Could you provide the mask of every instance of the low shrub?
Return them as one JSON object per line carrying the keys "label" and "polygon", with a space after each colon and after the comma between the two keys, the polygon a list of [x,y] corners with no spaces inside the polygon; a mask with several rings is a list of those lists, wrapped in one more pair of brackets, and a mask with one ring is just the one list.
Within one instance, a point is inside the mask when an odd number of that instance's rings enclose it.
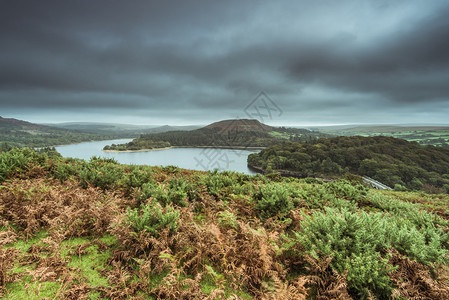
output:
{"label": "low shrub", "polygon": [[3,181],[13,174],[23,172],[29,169],[34,165],[39,164],[43,164],[49,158],[44,154],[40,154],[33,150],[29,148],[25,148],[21,149],[17,148],[14,148],[9,151],[0,153],[0,182]]}
{"label": "low shrub", "polygon": [[286,214],[290,212],[295,206],[292,198],[292,190],[283,185],[278,183],[272,183],[260,187],[259,191],[253,196],[256,203],[256,207],[262,219],[266,219],[275,216],[279,214]]}
{"label": "low shrub", "polygon": [[89,184],[99,187],[105,190],[112,188],[118,184],[118,181],[122,178],[123,174],[123,166],[119,165],[115,160],[109,159],[102,159],[93,157],[87,165],[81,170],[79,174],[79,178],[83,187],[87,188]]}
{"label": "low shrub", "polygon": [[151,176],[153,172],[150,166],[141,166],[129,165],[131,166],[127,166],[127,169],[123,176],[121,181],[120,182],[123,186],[129,189],[131,188],[135,188],[140,187],[144,184],[149,183],[154,181]]}
{"label": "low shrub", "polygon": [[364,186],[360,184],[351,184],[349,181],[343,180],[336,182],[329,182],[326,186],[327,191],[332,195],[336,197],[354,201],[359,201],[364,198],[365,198],[369,189]]}
{"label": "low shrub", "polygon": [[386,253],[393,247],[412,258],[423,264],[439,263],[447,261],[448,250],[442,246],[447,240],[447,235],[440,229],[432,226],[421,228],[415,224],[400,217],[388,217],[381,213],[351,212],[344,209],[326,208],[324,212],[316,212],[311,216],[303,215],[304,220],[301,224],[301,231],[295,233],[296,238],[309,254],[318,259],[322,257],[333,257],[331,267],[341,274],[347,272],[348,288],[358,295],[366,297],[371,293],[388,297],[393,285],[387,284],[386,276],[393,268],[385,262],[389,259]]}
{"label": "low shrub", "polygon": [[159,237],[159,233],[162,229],[169,228],[171,235],[175,232],[178,227],[178,220],[180,216],[180,212],[172,207],[170,205],[164,208],[158,203],[150,202],[138,208],[134,209],[128,211],[126,215],[127,223],[138,233],[142,231],[146,231],[156,238]]}
{"label": "low shrub", "polygon": [[162,205],[166,205],[173,204],[178,206],[183,207],[187,206],[187,201],[190,199],[195,199],[196,197],[195,191],[193,186],[182,178],[173,178],[166,183],[160,184],[153,182],[143,184],[141,188],[138,192],[137,199],[138,203],[142,203],[151,197]]}

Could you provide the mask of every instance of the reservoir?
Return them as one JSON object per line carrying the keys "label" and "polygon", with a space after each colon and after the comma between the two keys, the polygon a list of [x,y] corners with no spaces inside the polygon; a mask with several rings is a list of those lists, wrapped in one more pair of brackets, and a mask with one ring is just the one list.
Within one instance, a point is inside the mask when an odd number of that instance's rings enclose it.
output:
{"label": "reservoir", "polygon": [[122,144],[131,141],[131,139],[122,139],[118,140],[113,140],[90,142],[55,147],[58,152],[64,157],[68,157],[84,159],[88,160],[94,156],[109,158],[113,158],[121,164],[127,164],[161,166],[173,165],[181,168],[204,171],[217,169],[220,171],[228,170],[253,175],[257,173],[247,168],[247,156],[252,153],[256,153],[260,150],[248,150],[205,148],[173,148],[169,149],[140,152],[106,152],[102,151],[104,146],[114,144]]}

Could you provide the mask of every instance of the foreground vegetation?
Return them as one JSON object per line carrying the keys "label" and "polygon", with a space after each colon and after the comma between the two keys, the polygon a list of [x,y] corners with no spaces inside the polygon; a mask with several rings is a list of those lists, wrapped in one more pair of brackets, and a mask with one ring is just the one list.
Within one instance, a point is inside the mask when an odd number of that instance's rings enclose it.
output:
{"label": "foreground vegetation", "polygon": [[315,176],[322,177],[339,176],[349,173],[368,176],[398,190],[422,190],[435,193],[449,193],[449,149],[431,146],[422,146],[418,144],[395,138],[379,136],[375,137],[356,137],[339,137],[328,139],[323,139],[302,143],[286,143],[274,146],[264,150],[257,154],[251,154],[248,158],[249,165],[270,172],[274,170],[284,170],[301,177]]}
{"label": "foreground vegetation", "polygon": [[363,299],[414,298],[449,299],[449,285],[447,269],[449,249],[449,195],[369,190],[356,182],[342,181],[324,183],[315,179],[282,178],[276,175],[252,176],[229,172],[222,173],[190,171],[177,168],[121,165],[113,160],[93,157],[90,161],[62,158],[54,151],[35,152],[29,149],[14,149],[0,154],[0,245],[0,292],[5,298],[15,299],[48,297],[66,299],[98,298],[185,299],[197,298],[220,299],[282,298],[289,299]]}

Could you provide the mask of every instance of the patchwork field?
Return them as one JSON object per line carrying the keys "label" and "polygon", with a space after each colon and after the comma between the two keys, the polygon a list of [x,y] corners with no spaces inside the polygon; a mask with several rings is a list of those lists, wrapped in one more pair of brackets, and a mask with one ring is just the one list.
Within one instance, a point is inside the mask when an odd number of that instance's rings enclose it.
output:
{"label": "patchwork field", "polygon": [[365,136],[374,136],[381,135],[394,137],[417,142],[426,145],[432,145],[445,147],[449,147],[449,127],[420,126],[418,127],[392,126],[359,126],[355,127],[342,129],[340,128],[325,127],[317,128],[321,132],[335,135],[352,136],[356,135]]}

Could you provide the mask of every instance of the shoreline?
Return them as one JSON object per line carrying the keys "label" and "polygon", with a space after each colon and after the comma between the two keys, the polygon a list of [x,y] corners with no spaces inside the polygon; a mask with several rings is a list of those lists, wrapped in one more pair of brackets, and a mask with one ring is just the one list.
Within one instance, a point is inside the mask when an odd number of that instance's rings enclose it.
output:
{"label": "shoreline", "polygon": [[66,144],[54,145],[50,146],[34,147],[30,147],[37,150],[45,148],[59,147],[75,145],[86,143],[98,142],[107,141],[124,140],[128,140],[131,138],[119,138],[117,139],[112,139],[92,140],[87,141],[77,142]]}
{"label": "shoreline", "polygon": [[266,171],[265,173],[265,170],[260,167],[257,167],[252,165],[248,163],[247,162],[247,167],[251,170],[259,174],[265,175]]}
{"label": "shoreline", "polygon": [[165,147],[161,148],[146,149],[134,150],[108,150],[100,149],[104,152],[109,153],[125,153],[142,152],[156,151],[161,150],[167,150],[172,148],[174,147]]}
{"label": "shoreline", "polygon": [[266,147],[255,147],[235,146],[169,146],[171,147],[157,148],[149,149],[129,150],[104,150],[102,149],[103,152],[112,153],[125,153],[140,152],[144,152],[162,150],[166,150],[174,148],[207,148],[224,149],[245,150],[262,150],[268,148]]}

